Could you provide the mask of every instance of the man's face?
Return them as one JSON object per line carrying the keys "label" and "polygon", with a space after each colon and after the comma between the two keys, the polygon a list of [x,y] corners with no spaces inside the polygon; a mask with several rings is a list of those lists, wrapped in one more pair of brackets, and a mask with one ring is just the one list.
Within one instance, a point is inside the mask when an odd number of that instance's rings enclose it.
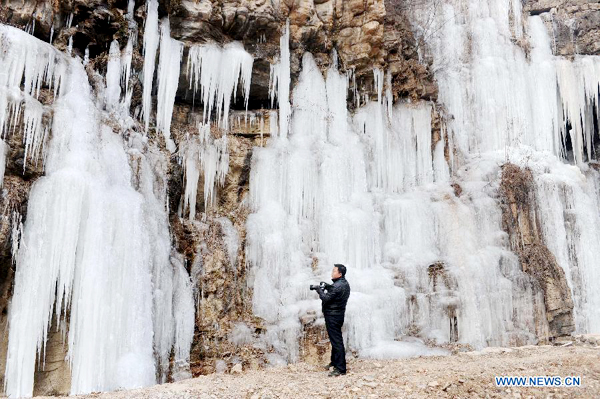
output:
{"label": "man's face", "polygon": [[336,266],[334,266],[332,270],[332,279],[338,278],[341,277],[341,274]]}

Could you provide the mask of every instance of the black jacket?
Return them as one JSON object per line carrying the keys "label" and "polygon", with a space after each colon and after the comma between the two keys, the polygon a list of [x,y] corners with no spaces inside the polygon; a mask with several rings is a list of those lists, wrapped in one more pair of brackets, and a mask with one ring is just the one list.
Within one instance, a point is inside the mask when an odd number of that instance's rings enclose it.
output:
{"label": "black jacket", "polygon": [[322,301],[322,311],[324,315],[344,315],[348,299],[350,295],[350,286],[346,279],[343,276],[333,280],[333,285],[327,285],[324,291],[320,286],[316,289]]}

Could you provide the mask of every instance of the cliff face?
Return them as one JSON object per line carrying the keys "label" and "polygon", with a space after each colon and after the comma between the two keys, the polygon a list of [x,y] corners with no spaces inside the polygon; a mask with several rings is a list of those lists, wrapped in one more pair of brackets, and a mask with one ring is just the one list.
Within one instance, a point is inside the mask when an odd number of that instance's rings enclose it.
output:
{"label": "cliff face", "polygon": [[555,40],[555,52],[560,55],[569,56],[577,54],[585,54],[596,55],[600,54],[600,4],[592,0],[528,0],[524,2],[524,10],[532,15],[540,14],[545,12],[549,12],[553,15],[552,22],[547,25]]}
{"label": "cliff face", "polygon": [[[167,170],[169,218],[173,247],[183,256],[186,269],[195,283],[196,317],[190,364],[193,375],[226,370],[238,363],[254,369],[273,362],[272,348],[255,344],[256,339],[266,331],[264,321],[253,314],[251,276],[246,257],[246,224],[248,216],[248,190],[254,149],[265,145],[271,133],[269,121],[272,104],[269,97],[271,66],[279,57],[281,35],[289,19],[292,87],[298,82],[304,52],[312,53],[318,67],[324,72],[332,63],[332,52],[336,50],[341,71],[352,72],[357,92],[350,88],[348,107],[353,109],[366,98],[377,98],[373,68],[388,71],[392,99],[413,102],[438,100],[438,91],[431,65],[425,62],[426,44],[414,39],[411,0],[166,0],[159,2],[158,16],[170,18],[171,36],[184,44],[182,65],[186,65],[190,46],[211,42],[223,44],[238,40],[255,58],[248,104],[249,114],[263,123],[239,123],[245,116],[240,94],[232,112],[232,127],[228,133],[229,169],[222,186],[217,188],[214,204],[206,203],[202,177],[198,189],[195,218],[182,217],[186,180],[181,153],[168,154],[162,137],[151,127],[149,137],[159,145],[168,163]],[[53,1],[5,0],[0,8],[0,22],[23,29],[60,49],[89,59],[86,69],[92,83],[96,78],[95,71],[106,74],[110,43],[115,39],[124,48],[132,25],[138,45],[133,48],[132,64],[134,69],[131,110],[139,114],[142,101],[143,34],[146,11],[144,1],[133,1],[133,20],[127,17],[128,1],[79,0]],[[529,186],[511,180],[508,166],[503,175],[503,227],[510,237],[510,247],[518,255],[522,269],[533,277],[539,308],[536,331],[541,340],[573,332],[573,305],[565,275],[541,238]],[[17,126],[7,138],[8,152],[2,199],[2,223],[0,227],[0,305],[4,327],[14,276],[12,245],[19,224],[18,215],[25,221],[28,195],[31,186],[44,172],[41,162],[24,166],[23,126]],[[549,11],[555,18],[550,26],[555,38],[555,53],[561,55],[600,54],[600,4],[590,0],[534,0],[526,2],[524,11],[533,15]],[[195,104],[188,75],[182,71],[176,96],[171,134],[178,149],[191,136],[199,134],[196,125],[204,110]],[[36,375],[36,394],[66,394],[69,389],[69,371],[64,359],[65,348],[58,333],[51,335],[47,348],[48,367]],[[327,358],[324,327],[314,324],[316,317],[310,314],[303,316],[300,357],[321,364]],[[442,158],[449,160],[454,152],[443,121],[444,105],[438,103],[433,112],[432,151],[441,139]],[[0,369],[4,368],[7,335],[3,333]],[[518,190],[525,190],[525,198],[518,197]],[[455,341],[459,331],[454,324]],[[512,171],[520,177],[523,171]]]}
{"label": "cliff face", "polygon": [[[394,98],[435,99],[436,89],[429,67],[418,62],[417,46],[402,1],[364,0],[343,1],[339,0],[251,1],[240,0],[198,1],[159,1],[159,16],[170,18],[172,37],[185,43],[183,65],[186,65],[189,46],[210,42],[222,44],[238,40],[255,57],[249,101],[249,111],[268,119],[270,65],[279,57],[279,41],[285,22],[289,18],[292,85],[298,80],[303,52],[311,52],[323,71],[331,64],[333,49],[337,51],[341,70],[353,71],[357,96],[376,96],[373,68],[390,71]],[[255,127],[243,125],[231,130],[229,142],[230,164],[224,187],[218,189],[216,207],[205,206],[201,181],[198,197],[198,215],[207,211],[203,222],[191,222],[176,214],[183,200],[184,172],[176,155],[170,158],[168,182],[170,220],[174,245],[185,257],[188,271],[198,274],[198,300],[196,329],[191,361],[193,374],[214,372],[216,359],[225,359],[231,364],[239,362],[257,367],[266,362],[267,350],[233,345],[229,336],[235,321],[244,321],[253,326],[255,336],[264,330],[262,322],[252,314],[252,290],[246,283],[247,268],[245,258],[245,225],[248,209],[242,204],[247,196],[252,147],[264,145],[269,136],[267,120],[261,136]],[[122,47],[126,44],[131,22],[127,18],[128,1],[5,1],[0,10],[0,22],[20,28],[66,52],[71,45],[73,54],[83,58],[88,53],[90,81],[94,82],[94,69],[104,74],[107,68],[109,43],[117,39]],[[43,174],[42,161],[23,170],[24,145],[21,127],[9,136],[2,225],[3,259],[2,267],[3,315],[7,314],[7,305],[11,294],[14,269],[11,252],[11,215],[16,209],[25,221],[28,191],[34,181]],[[187,74],[182,73],[175,106],[172,134],[177,145],[189,134],[195,134],[195,120],[202,115],[202,108],[194,107]],[[143,61],[142,47],[146,11],[144,2],[136,1],[134,8],[134,19],[138,26],[132,64],[139,75],[134,75],[132,109],[141,105],[141,72]],[[68,366],[53,361],[36,378],[36,394],[66,393],[69,389]],[[237,253],[228,252],[222,219],[229,219],[240,243]],[[49,359],[63,359],[67,349],[55,343],[57,335],[47,347]],[[306,342],[320,343],[326,336],[323,329],[308,326]],[[325,357],[324,349],[315,352],[312,344],[303,346],[307,356]],[[352,97],[351,107],[357,99]]]}
{"label": "cliff face", "polygon": [[539,338],[543,340],[570,334],[575,330],[573,315],[573,300],[564,271],[544,242],[539,225],[539,217],[536,213],[537,206],[533,184],[533,176],[530,170],[523,170],[513,164],[504,164],[502,169],[501,194],[503,198],[503,227],[508,233],[512,250],[519,255],[521,266],[525,272],[533,277],[536,289],[543,295],[546,316],[536,320],[536,331]]}

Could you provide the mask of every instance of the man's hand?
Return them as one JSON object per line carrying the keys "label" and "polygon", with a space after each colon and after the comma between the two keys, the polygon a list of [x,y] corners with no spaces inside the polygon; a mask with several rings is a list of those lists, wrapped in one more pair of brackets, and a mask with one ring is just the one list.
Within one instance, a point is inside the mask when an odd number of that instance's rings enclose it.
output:
{"label": "man's hand", "polygon": [[336,289],[336,286],[332,285],[333,284],[328,284],[325,282],[320,282],[317,291],[321,300],[322,300],[323,304],[326,304],[339,295],[340,291],[340,289]]}

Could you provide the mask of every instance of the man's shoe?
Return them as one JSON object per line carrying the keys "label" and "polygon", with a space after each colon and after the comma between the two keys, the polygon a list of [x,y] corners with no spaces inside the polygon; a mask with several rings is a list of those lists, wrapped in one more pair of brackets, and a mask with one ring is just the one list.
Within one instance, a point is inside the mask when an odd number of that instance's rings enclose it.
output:
{"label": "man's shoe", "polygon": [[346,374],[341,372],[336,368],[335,368],[327,375],[331,377],[336,377],[341,375],[345,375]]}
{"label": "man's shoe", "polygon": [[323,367],[326,369],[324,370],[329,370],[332,366],[333,368],[333,363],[330,362],[327,366]]}

